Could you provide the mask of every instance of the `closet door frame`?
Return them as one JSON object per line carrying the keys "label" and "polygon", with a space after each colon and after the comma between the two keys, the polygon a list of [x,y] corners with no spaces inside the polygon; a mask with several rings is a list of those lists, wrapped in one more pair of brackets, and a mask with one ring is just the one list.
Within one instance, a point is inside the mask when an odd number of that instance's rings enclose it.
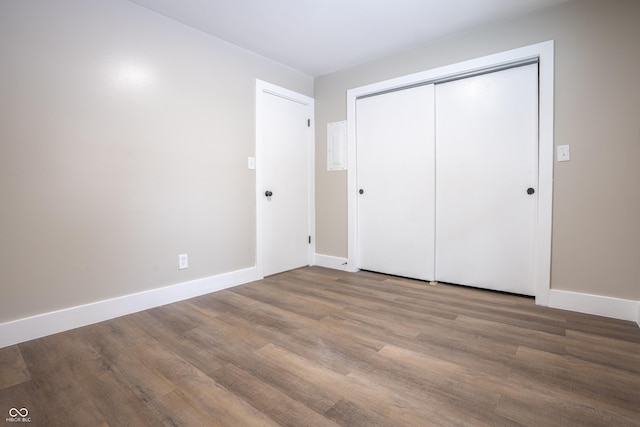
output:
{"label": "closet door frame", "polygon": [[544,42],[434,69],[352,89],[347,91],[348,165],[348,245],[347,271],[357,271],[358,261],[357,190],[356,111],[356,100],[361,97],[412,86],[436,82],[499,68],[506,68],[513,64],[537,61],[539,68],[539,114],[538,205],[534,257],[536,291],[535,300],[537,305],[549,306],[551,271],[551,253],[554,143],[553,128],[554,106],[554,41]]}

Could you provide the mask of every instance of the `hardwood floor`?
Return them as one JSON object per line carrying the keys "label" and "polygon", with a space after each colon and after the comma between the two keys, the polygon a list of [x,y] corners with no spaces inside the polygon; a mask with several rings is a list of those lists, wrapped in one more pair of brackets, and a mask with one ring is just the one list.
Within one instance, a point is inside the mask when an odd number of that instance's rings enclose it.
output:
{"label": "hardwood floor", "polygon": [[533,299],[449,285],[430,286],[426,283],[365,272],[355,274],[313,267],[272,276],[265,280],[13,346],[0,349],[0,425],[11,408],[28,408],[32,426],[445,426],[640,426],[640,329],[633,323],[534,306]]}

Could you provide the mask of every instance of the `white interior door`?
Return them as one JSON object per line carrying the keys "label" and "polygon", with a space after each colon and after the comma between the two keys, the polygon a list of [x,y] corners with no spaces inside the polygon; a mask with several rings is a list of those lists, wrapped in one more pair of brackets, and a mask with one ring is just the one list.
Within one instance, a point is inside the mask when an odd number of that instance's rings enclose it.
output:
{"label": "white interior door", "polygon": [[261,92],[259,127],[261,138],[260,161],[257,167],[261,168],[261,188],[258,188],[258,202],[261,206],[262,218],[262,251],[263,273],[266,276],[308,265],[310,253],[310,192],[311,183],[310,168],[312,133],[310,122],[313,112],[311,99],[295,94],[298,99],[266,91]]}
{"label": "white interior door", "polygon": [[425,280],[433,280],[434,260],[434,138],[433,85],[426,85],[359,99],[356,104],[358,214],[358,268]]}
{"label": "white interior door", "polygon": [[538,151],[538,68],[534,64],[436,85],[436,175],[436,278],[442,281],[535,296],[534,255],[534,232],[536,228],[537,194],[527,192],[537,191]]}

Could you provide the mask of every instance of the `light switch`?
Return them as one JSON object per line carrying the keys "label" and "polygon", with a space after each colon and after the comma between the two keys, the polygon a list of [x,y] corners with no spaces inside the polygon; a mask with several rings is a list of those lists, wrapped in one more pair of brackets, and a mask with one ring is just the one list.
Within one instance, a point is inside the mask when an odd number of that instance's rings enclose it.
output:
{"label": "light switch", "polygon": [[255,157],[248,157],[248,169],[253,170],[257,169],[256,168],[256,161]]}
{"label": "light switch", "polygon": [[558,162],[569,161],[570,159],[570,146],[568,145],[561,145],[557,146],[557,160]]}

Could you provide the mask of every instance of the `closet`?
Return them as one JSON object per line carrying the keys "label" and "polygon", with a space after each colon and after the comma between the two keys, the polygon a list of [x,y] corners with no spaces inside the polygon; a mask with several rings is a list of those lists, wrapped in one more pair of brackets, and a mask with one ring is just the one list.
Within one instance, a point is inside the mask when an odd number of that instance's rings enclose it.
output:
{"label": "closet", "polygon": [[535,235],[537,204],[538,160],[538,63],[531,63],[474,75],[433,82],[359,98],[356,102],[358,268],[424,280],[433,280],[530,295],[535,295]]}
{"label": "closet", "polygon": [[434,154],[434,84],[391,92],[357,100],[357,145],[359,256],[360,268],[425,280],[434,280],[434,199],[435,193]]}

